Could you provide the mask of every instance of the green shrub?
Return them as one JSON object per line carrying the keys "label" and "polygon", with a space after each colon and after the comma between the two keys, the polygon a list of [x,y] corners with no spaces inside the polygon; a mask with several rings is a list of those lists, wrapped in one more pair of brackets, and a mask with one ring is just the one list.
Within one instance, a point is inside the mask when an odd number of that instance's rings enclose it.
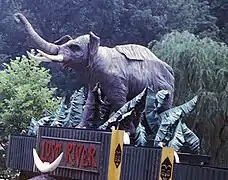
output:
{"label": "green shrub", "polygon": [[17,57],[15,60],[11,60],[10,64],[3,64],[5,68],[4,70],[0,72],[0,117],[6,126],[6,132],[10,133],[19,132],[24,129],[27,128],[32,117],[39,118],[44,112],[44,110],[52,111],[56,107],[59,102],[58,98],[53,97],[55,90],[54,88],[48,88],[51,77],[47,70],[44,68],[39,66],[39,62],[33,60],[29,60],[24,56],[21,58]]}

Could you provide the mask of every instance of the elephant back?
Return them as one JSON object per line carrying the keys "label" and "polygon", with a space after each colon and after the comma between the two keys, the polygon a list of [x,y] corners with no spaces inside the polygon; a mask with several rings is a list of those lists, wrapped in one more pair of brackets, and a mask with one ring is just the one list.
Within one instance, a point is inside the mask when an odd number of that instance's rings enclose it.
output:
{"label": "elephant back", "polygon": [[149,49],[143,46],[134,44],[129,44],[125,45],[119,45],[115,47],[118,52],[124,55],[127,59],[132,60],[137,60],[141,61],[146,60],[159,60]]}

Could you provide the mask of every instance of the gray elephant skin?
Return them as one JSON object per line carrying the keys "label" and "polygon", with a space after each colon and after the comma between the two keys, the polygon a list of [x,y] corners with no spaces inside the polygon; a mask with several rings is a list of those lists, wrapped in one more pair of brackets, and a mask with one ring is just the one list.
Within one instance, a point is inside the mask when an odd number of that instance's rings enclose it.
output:
{"label": "gray elephant skin", "polygon": [[91,113],[89,109],[92,103],[91,100],[91,91],[98,81],[101,87],[102,94],[107,97],[108,101],[111,105],[112,111],[116,111],[120,108],[127,102],[143,91],[144,88],[149,87],[156,92],[160,90],[168,90],[170,93],[165,105],[164,106],[164,110],[168,109],[172,106],[174,90],[174,76],[173,69],[167,64],[154,55],[149,49],[140,45],[133,44],[119,45],[112,48],[100,46],[100,38],[91,32],[88,34],[80,36],[75,39],[73,39],[68,35],[62,37],[54,43],[48,42],[37,34],[27,19],[22,14],[18,13],[14,15],[17,22],[22,24],[33,42],[36,46],[35,48],[41,49],[42,57],[37,57],[37,59],[49,61],[54,61],[62,63],[66,67],[70,67],[79,72],[83,72],[83,74],[89,87],[88,97],[87,98],[83,115],[83,120],[79,125],[79,127],[85,126],[86,127],[88,123],[86,123]]}

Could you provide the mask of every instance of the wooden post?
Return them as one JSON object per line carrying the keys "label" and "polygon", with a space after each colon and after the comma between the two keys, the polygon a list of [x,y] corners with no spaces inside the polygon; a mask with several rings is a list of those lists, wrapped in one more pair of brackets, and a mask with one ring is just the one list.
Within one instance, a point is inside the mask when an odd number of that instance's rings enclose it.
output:
{"label": "wooden post", "polygon": [[159,180],[172,180],[173,171],[174,159],[174,149],[172,148],[165,147],[163,148],[162,149],[162,153],[160,166],[159,175]]}
{"label": "wooden post", "polygon": [[112,130],[111,143],[110,152],[109,163],[108,176],[108,180],[118,180],[120,179],[121,167],[122,162],[123,146],[124,131],[120,130]]}

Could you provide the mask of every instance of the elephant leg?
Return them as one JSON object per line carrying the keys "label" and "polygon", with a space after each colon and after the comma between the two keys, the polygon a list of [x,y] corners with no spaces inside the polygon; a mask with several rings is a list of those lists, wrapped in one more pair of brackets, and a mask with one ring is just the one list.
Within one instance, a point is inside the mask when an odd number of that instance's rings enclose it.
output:
{"label": "elephant leg", "polygon": [[[110,92],[107,94],[108,100],[111,104],[112,107],[112,111],[115,112],[117,111],[123,106],[127,103],[127,96],[128,90],[127,92],[127,87],[122,84],[122,88],[120,85],[118,88],[112,87]],[[134,135],[135,133],[135,127],[132,121],[129,125],[129,123],[121,123],[120,127],[118,127],[122,130],[124,130],[130,135]],[[120,82],[119,84],[121,84]]]}

